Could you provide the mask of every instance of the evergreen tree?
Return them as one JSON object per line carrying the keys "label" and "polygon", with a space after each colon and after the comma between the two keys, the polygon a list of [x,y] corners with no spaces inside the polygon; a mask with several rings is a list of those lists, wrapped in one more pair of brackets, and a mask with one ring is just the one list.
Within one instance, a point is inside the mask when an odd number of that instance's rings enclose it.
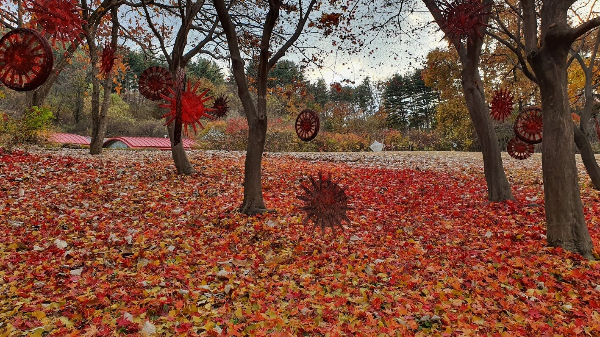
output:
{"label": "evergreen tree", "polygon": [[224,84],[224,76],[220,67],[215,61],[209,60],[202,58],[200,58],[196,61],[191,62],[187,65],[186,69],[189,74],[194,76],[198,78],[203,78],[208,80],[215,85]]}
{"label": "evergreen tree", "polygon": [[388,114],[387,120],[390,127],[395,128],[415,128],[419,129],[432,127],[435,108],[438,100],[436,93],[426,86],[421,76],[422,69],[420,69],[410,74],[406,75],[394,74],[385,87],[383,94],[383,102],[385,109]]}

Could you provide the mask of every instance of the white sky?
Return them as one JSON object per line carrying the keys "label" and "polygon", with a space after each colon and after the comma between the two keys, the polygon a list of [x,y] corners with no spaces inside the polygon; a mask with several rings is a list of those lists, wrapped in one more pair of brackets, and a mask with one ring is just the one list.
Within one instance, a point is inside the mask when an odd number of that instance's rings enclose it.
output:
{"label": "white sky", "polygon": [[[404,32],[415,32],[410,34],[400,32],[393,36],[378,36],[372,40],[371,44],[363,49],[363,52],[351,54],[343,50],[336,51],[337,47],[332,47],[332,39],[321,37],[315,40],[311,39],[309,43],[318,49],[326,51],[326,56],[323,63],[323,67],[319,69],[316,65],[310,65],[305,71],[306,78],[314,83],[321,78],[328,84],[347,80],[353,82],[357,85],[366,77],[370,77],[372,83],[388,79],[396,73],[403,74],[424,66],[428,52],[436,48],[447,45],[441,33],[427,9],[419,5],[416,12],[408,16],[402,28]],[[291,48],[282,59],[291,60],[299,64],[303,57],[300,53],[296,52]],[[217,62],[221,65],[225,73],[229,73],[227,62]],[[369,51],[377,47],[377,51],[373,55],[369,55]]]}
{"label": "white sky", "polygon": [[[448,45],[443,39],[443,35],[437,27],[427,9],[409,15],[403,28],[405,32],[415,32],[411,34],[405,34],[399,33],[395,36],[379,36],[375,38],[369,47],[365,47],[363,52],[351,55],[342,51],[334,51],[325,58],[324,67],[318,70],[315,65],[308,68],[305,73],[310,81],[315,81],[320,78],[324,79],[326,83],[340,82],[344,80],[354,81],[358,85],[366,76],[370,77],[372,83],[390,78],[395,73],[406,73],[424,66],[428,52],[436,48]],[[289,52],[284,58],[297,61],[302,58]],[[331,41],[322,41],[330,50]],[[373,55],[369,55],[369,50],[377,48],[377,50]]]}

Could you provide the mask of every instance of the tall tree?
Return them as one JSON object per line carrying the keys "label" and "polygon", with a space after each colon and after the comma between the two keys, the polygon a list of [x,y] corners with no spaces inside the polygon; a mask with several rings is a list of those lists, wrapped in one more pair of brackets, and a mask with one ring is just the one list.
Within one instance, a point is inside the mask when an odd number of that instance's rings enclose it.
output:
{"label": "tall tree", "polygon": [[223,73],[220,67],[214,60],[210,60],[205,58],[200,58],[197,60],[193,61],[188,64],[186,68],[189,74],[197,77],[198,78],[203,78],[208,80],[214,84],[224,84],[225,82]]}
{"label": "tall tree", "polygon": [[[102,153],[102,148],[106,134],[107,122],[107,115],[111,99],[113,79],[112,75],[114,66],[110,69],[106,69],[107,72],[103,74],[104,78],[101,84],[99,76],[100,63],[106,60],[99,60],[99,52],[96,39],[98,31],[99,25],[84,25],[84,29],[91,62],[91,69],[92,93],[91,100],[92,131],[90,143],[90,154],[95,155]],[[110,14],[112,25],[109,44],[104,47],[116,51],[117,44],[119,28],[118,11],[118,6],[110,6]],[[83,0],[83,17],[87,20],[89,13],[89,8],[87,8],[87,2]],[[103,89],[103,101],[100,103],[100,92],[101,86]]]}
{"label": "tall tree", "polygon": [[579,128],[574,127],[574,137],[576,145],[579,148],[583,162],[590,178],[595,189],[600,190],[600,167],[597,162],[589,138],[589,128],[595,107],[594,87],[597,85],[593,79],[597,77],[596,58],[600,44],[600,31],[598,28],[593,34],[589,34],[592,40],[591,47],[587,54],[589,61],[586,63],[583,56],[583,49],[586,44],[586,37],[582,38],[579,48],[571,50],[572,55],[568,63],[572,60],[577,60],[577,64],[580,66],[584,76],[583,95],[583,107],[581,110]]}
{"label": "tall tree", "polygon": [[[221,50],[218,43],[221,34],[218,28],[218,20],[204,0],[192,1],[193,0],[159,1],[141,0],[143,13],[149,26],[158,42],[158,46],[169,66],[169,70],[176,82],[184,81],[180,74],[193,57],[199,54],[203,54],[217,58]],[[172,157],[178,174],[191,174],[195,171],[185,151],[181,137],[182,128],[181,121],[181,86],[185,83],[175,83],[176,103],[176,118],[167,125],[168,132],[171,142]],[[171,41],[169,32],[173,21],[180,22],[174,37],[174,41]],[[195,44],[193,47],[188,46],[188,40],[193,38],[189,32],[196,32],[193,36]],[[168,21],[162,19],[166,17]]]}
{"label": "tall tree", "polygon": [[[267,91],[269,72],[295,42],[301,34],[317,0],[309,0],[308,4],[303,1],[299,1],[297,6],[286,5],[282,0],[269,0],[266,7],[259,6],[264,2],[255,3],[259,7],[255,18],[261,32],[255,39],[258,51],[257,91],[258,95],[256,103],[250,92],[239,41],[241,37],[239,30],[243,27],[237,27],[232,18],[232,13],[235,9],[233,2],[228,5],[225,0],[213,0],[218,16],[227,38],[232,67],[232,71],[238,90],[238,95],[242,103],[246,116],[249,128],[249,134],[245,162],[244,185],[244,198],[241,211],[247,214],[252,214],[266,211],[262,190],[261,168],[267,128]],[[272,51],[274,30],[279,20],[280,25],[289,23],[291,30],[285,39],[280,42],[278,50]],[[294,14],[295,23],[281,22],[280,13],[283,8]],[[262,16],[261,12],[266,14]]]}
{"label": "tall tree", "polygon": [[543,115],[543,138],[542,160],[547,231],[547,241],[550,246],[561,247],[569,251],[577,252],[589,259],[593,259],[592,249],[593,245],[584,217],[575,161],[573,136],[574,128],[571,116],[568,90],[567,61],[573,42],[587,32],[600,25],[600,17],[594,17],[573,28],[570,24],[569,11],[575,0],[541,0],[541,7],[536,6],[537,0],[521,0],[524,28],[525,49],[528,63],[535,74],[540,89]]}
{"label": "tall tree", "polygon": [[314,98],[314,102],[318,104],[322,108],[329,100],[328,92],[326,83],[324,79],[319,78],[316,83],[309,83],[307,86],[307,92]]}
{"label": "tall tree", "polygon": [[[583,50],[587,45],[585,41],[588,34],[584,34],[578,47],[571,47],[571,56],[567,62],[567,68],[575,59],[581,67],[584,79],[583,92],[584,105],[581,116],[579,128],[573,128],[575,143],[580,151],[582,160],[595,189],[600,189],[600,167],[597,162],[587,134],[594,106],[594,98],[592,94],[592,81],[594,74],[595,55],[597,54],[597,46],[600,40],[596,39],[590,49]],[[518,5],[516,0],[506,0],[504,4],[497,5],[493,17],[494,24],[487,33],[501,45],[510,51],[514,60],[514,69],[525,75],[533,83],[539,85],[536,74],[528,63],[526,53],[527,53],[523,35],[524,26],[523,21],[522,8]],[[590,57],[589,65],[585,63],[583,53],[587,53]],[[576,15],[573,19],[577,17],[583,20],[581,15],[575,11]],[[570,90],[577,86],[569,83]]]}
{"label": "tall tree", "polygon": [[[437,1],[433,0],[422,0],[434,18],[436,22],[458,53],[462,69],[461,76],[463,91],[468,110],[479,140],[483,156],[484,170],[488,191],[488,199],[494,201],[501,201],[508,200],[513,198],[511,189],[503,168],[500,149],[489,113],[489,109],[486,102],[483,83],[479,71],[480,58],[486,27],[489,20],[489,14],[485,13],[480,18],[482,23],[477,32],[465,40],[451,32],[451,25],[447,23]],[[482,6],[489,9],[493,2],[492,0],[483,0]]]}
{"label": "tall tree", "polygon": [[391,127],[402,128],[430,128],[433,123],[433,117],[437,100],[437,94],[430,88],[426,86],[422,76],[422,69],[417,69],[413,73],[405,75],[395,74],[388,80],[382,95],[384,106],[388,114],[388,122]]}
{"label": "tall tree", "polygon": [[375,97],[373,93],[373,86],[372,88],[370,77],[365,77],[359,85],[355,89],[354,102],[364,115],[372,115],[375,111]]}
{"label": "tall tree", "polygon": [[[53,70],[46,81],[36,89],[26,93],[26,104],[28,107],[35,106],[41,106],[49,93],[52,86],[58,78],[60,74],[71,61],[75,53],[86,38],[82,30],[79,38],[71,41],[65,41],[65,47],[63,53],[56,53],[60,56],[54,63]],[[103,17],[110,12],[111,8],[122,4],[127,0],[95,0],[91,1],[85,0],[80,0],[80,9],[87,8],[85,30],[95,31],[102,22]],[[0,24],[5,28],[12,29],[23,26],[26,19],[30,19],[28,12],[24,6],[24,1],[20,0],[16,2],[16,6],[11,4],[12,1],[0,0],[0,15]],[[56,38],[51,36],[46,36],[49,38]],[[75,27],[76,29],[85,27]]]}

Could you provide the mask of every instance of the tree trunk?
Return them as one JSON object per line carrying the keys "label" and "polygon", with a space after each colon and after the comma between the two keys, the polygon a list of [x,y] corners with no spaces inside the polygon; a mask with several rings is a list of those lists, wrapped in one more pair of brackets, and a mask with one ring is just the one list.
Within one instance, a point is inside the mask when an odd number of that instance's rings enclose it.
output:
{"label": "tree trunk", "polygon": [[262,114],[264,118],[258,118],[248,119],[249,125],[249,133],[245,165],[244,188],[244,199],[241,208],[241,212],[247,214],[252,214],[261,213],[267,211],[264,203],[262,191],[262,181],[261,177],[262,157],[265,145],[267,126],[267,121],[266,114]]}
{"label": "tree trunk", "polygon": [[41,107],[49,93],[55,80],[51,80],[49,76],[46,82],[34,90],[26,92],[25,99],[25,103],[28,108],[35,106]]}
{"label": "tree trunk", "polygon": [[[460,57],[462,69],[461,75],[462,85],[467,107],[479,141],[481,145],[484,165],[484,170],[488,191],[488,200],[493,201],[504,201],[513,199],[511,188],[504,172],[499,144],[489,114],[489,109],[486,102],[482,83],[479,72],[480,57],[486,26],[481,26],[478,33],[469,37],[466,42],[457,37],[452,38],[451,42]],[[436,21],[441,30],[446,34],[451,36],[437,1],[431,0],[422,0]],[[493,0],[482,0],[483,7],[492,6]],[[486,14],[483,21],[487,24],[490,14]]]}
{"label": "tree trunk", "polygon": [[478,47],[476,43],[472,43],[458,50],[461,59],[462,67],[461,77],[463,90],[468,111],[480,143],[483,157],[484,170],[488,191],[488,199],[491,201],[504,201],[513,199],[511,188],[504,172],[500,149],[496,133],[493,127],[485,97],[483,86],[478,69],[481,46]]}
{"label": "tree trunk", "polygon": [[107,116],[108,110],[110,106],[111,100],[112,83],[112,79],[107,73],[107,79],[104,80],[103,99],[102,103],[99,108],[99,112],[96,114],[95,119],[93,116],[92,135],[90,145],[90,154],[97,155],[102,153],[102,148],[106,134],[107,126]]}
{"label": "tree trunk", "polygon": [[593,246],[589,232],[585,222],[579,188],[573,141],[574,125],[571,118],[567,88],[567,70],[566,61],[568,53],[568,47],[555,46],[550,50],[544,48],[536,53],[528,54],[528,59],[538,79],[542,100],[543,122],[543,140],[542,159],[547,235],[548,245],[555,247],[561,247],[568,251],[577,252],[587,258],[593,259],[592,250]]}
{"label": "tree trunk", "polygon": [[167,125],[168,132],[171,143],[171,151],[173,160],[176,168],[177,174],[182,175],[188,175],[192,174],[196,172],[187,155],[183,144],[183,140],[176,145],[174,145],[174,140],[175,122],[173,121]]}
{"label": "tree trunk", "polygon": [[[103,83],[103,101],[98,111],[94,110],[92,111],[93,121],[92,137],[90,147],[90,154],[94,155],[101,154],[107,127],[107,114],[111,103],[112,85],[112,69],[109,69],[105,76]],[[118,7],[111,7],[111,18],[112,22],[110,47],[116,52],[119,28],[118,15]],[[96,64],[98,63],[97,50],[97,46],[93,40],[88,43],[92,61],[93,85],[100,85],[100,81],[95,77],[96,69]],[[89,33],[88,36],[95,37],[95,29],[93,34]],[[96,111],[97,115],[93,118]],[[92,54],[92,49],[94,50]]]}
{"label": "tree trunk", "polygon": [[575,143],[581,154],[582,161],[591,180],[593,186],[596,190],[600,190],[600,167],[597,162],[592,148],[589,140],[585,134],[577,127],[573,127],[574,131],[574,137]]}
{"label": "tree trunk", "polygon": [[589,139],[588,131],[589,123],[591,119],[595,104],[593,89],[593,79],[595,64],[595,60],[600,44],[600,29],[596,34],[596,36],[590,57],[589,65],[587,67],[582,57],[578,54],[577,58],[585,75],[585,81],[584,94],[585,102],[584,107],[581,113],[580,124],[579,128],[574,128],[575,143],[580,151],[583,163],[595,189],[600,191],[600,167],[597,162],[592,148]]}
{"label": "tree trunk", "polygon": [[95,32],[87,31],[87,36],[91,65],[91,79],[92,83],[91,106],[91,116],[92,128],[90,148],[90,154],[95,155],[100,154],[106,127],[105,123],[106,115],[102,115],[100,104],[100,81],[98,78],[98,55],[97,46],[95,40]]}

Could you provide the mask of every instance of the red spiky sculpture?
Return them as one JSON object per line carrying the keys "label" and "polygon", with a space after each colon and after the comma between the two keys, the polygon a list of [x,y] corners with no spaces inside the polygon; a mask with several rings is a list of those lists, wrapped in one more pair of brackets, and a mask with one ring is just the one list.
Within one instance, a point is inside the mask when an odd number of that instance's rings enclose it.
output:
{"label": "red spiky sculpture", "polygon": [[227,113],[229,108],[227,103],[229,103],[228,98],[223,95],[221,95],[214,98],[212,115],[216,118],[220,118],[224,117]]}
{"label": "red spiky sculpture", "polygon": [[54,39],[62,42],[64,47],[65,42],[78,40],[81,44],[82,40],[81,35],[84,34],[83,26],[87,22],[82,18],[81,11],[76,0],[30,0],[26,2],[26,9],[32,14],[33,18],[30,23],[34,26],[39,24],[45,33],[49,35]]}
{"label": "red spiky sculpture", "polygon": [[111,45],[109,42],[106,42],[102,52],[101,63],[101,72],[104,74],[109,74],[113,68],[115,59],[116,59],[115,54],[115,50]]}
{"label": "red spiky sculpture", "polygon": [[491,103],[490,114],[496,120],[502,122],[509,116],[510,116],[513,110],[513,106],[514,102],[513,95],[507,90],[505,89],[495,90]]}
{"label": "red spiky sculpture", "polygon": [[543,121],[541,108],[536,106],[531,106],[523,109],[523,110],[517,117],[515,121],[514,128],[515,135],[520,139],[525,142],[532,144],[540,143],[542,141],[543,129]]}
{"label": "red spiky sculpture", "polygon": [[53,65],[53,56],[51,48],[47,41],[35,30],[23,28],[18,28],[4,35],[0,40],[0,81],[9,88],[18,91],[27,91],[35,89],[44,83],[52,71]]}
{"label": "red spiky sculpture", "polygon": [[[212,99],[212,97],[204,97],[209,92],[209,88],[197,95],[197,91],[201,82],[197,82],[192,88],[188,80],[186,90],[181,90],[181,120],[183,125],[185,125],[185,134],[188,135],[188,127],[191,125],[194,131],[197,132],[196,124],[198,124],[200,128],[204,127],[200,121],[200,118],[204,117],[209,119],[213,119],[213,116],[209,113],[213,111],[213,108],[205,108],[204,103]],[[170,112],[161,117],[166,118],[165,126],[175,120],[177,111],[177,99],[174,90],[170,88],[169,89],[170,96],[162,95],[162,98],[168,101],[169,103],[158,105],[161,107],[166,108],[170,108]]]}
{"label": "red spiky sculpture", "polygon": [[330,227],[334,235],[336,226],[342,227],[342,222],[351,223],[346,212],[353,208],[348,205],[348,198],[343,188],[331,180],[330,174],[325,175],[320,172],[317,180],[309,176],[310,185],[301,184],[304,194],[297,197],[306,203],[300,209],[306,212],[307,215],[302,222],[306,224],[312,220],[315,228],[319,225],[323,234],[326,227]]}
{"label": "red spiky sculpture", "polygon": [[534,152],[534,145],[525,142],[515,137],[508,142],[507,147],[507,151],[510,156],[516,159],[523,160],[529,158]]}
{"label": "red spiky sculpture", "polygon": [[442,27],[447,36],[450,40],[468,38],[472,38],[476,36],[481,36],[479,29],[485,26],[484,17],[485,15],[489,14],[489,10],[483,5],[481,0],[455,0],[451,2],[445,1],[442,2],[440,7],[444,20]]}

